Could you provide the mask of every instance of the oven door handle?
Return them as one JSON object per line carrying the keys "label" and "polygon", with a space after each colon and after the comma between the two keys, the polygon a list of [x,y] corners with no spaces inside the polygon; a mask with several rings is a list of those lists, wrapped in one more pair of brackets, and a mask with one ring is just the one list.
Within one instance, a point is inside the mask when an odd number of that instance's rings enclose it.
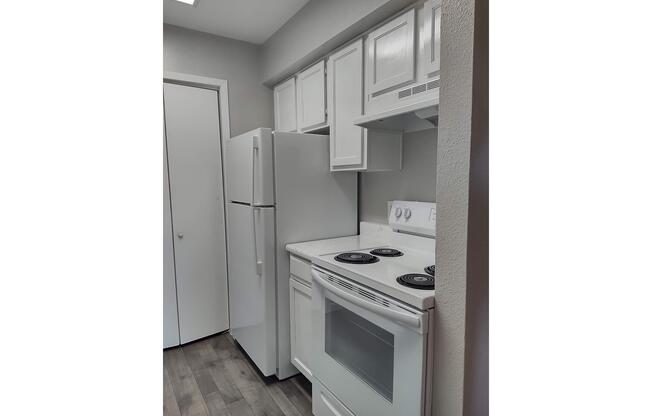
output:
{"label": "oven door handle", "polygon": [[322,277],[318,272],[313,269],[311,273],[314,281],[324,288],[350,302],[360,307],[375,313],[389,319],[418,329],[421,325],[421,319],[414,315],[407,313],[400,312],[395,310],[380,306],[351,294],[346,291],[335,286]]}

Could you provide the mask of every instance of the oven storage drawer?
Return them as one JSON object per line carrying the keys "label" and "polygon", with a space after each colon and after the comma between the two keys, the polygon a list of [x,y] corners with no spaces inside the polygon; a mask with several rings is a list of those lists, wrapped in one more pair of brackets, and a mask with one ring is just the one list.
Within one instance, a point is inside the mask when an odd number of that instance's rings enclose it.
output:
{"label": "oven storage drawer", "polygon": [[356,416],[351,412],[336,398],[315,379],[312,384],[312,411],[315,416]]}

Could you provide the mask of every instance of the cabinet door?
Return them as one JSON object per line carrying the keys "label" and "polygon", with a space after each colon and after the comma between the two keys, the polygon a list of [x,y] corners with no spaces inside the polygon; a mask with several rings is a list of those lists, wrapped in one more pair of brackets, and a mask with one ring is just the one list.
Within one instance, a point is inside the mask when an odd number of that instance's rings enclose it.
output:
{"label": "cabinet door", "polygon": [[311,288],[304,284],[299,282],[296,278],[290,277],[290,321],[291,361],[312,383],[312,374],[311,370],[312,352],[311,309]]}
{"label": "cabinet door", "polygon": [[325,68],[324,61],[321,61],[297,75],[297,98],[298,128],[302,131],[307,131],[322,126],[326,123],[325,74]]}
{"label": "cabinet door", "polygon": [[297,131],[296,114],[296,94],[295,79],[292,78],[274,88],[274,101],[275,123],[275,130],[283,132],[293,132]]}
{"label": "cabinet door", "polygon": [[369,34],[367,38],[367,75],[369,82],[369,94],[373,94],[396,87],[414,80],[415,76],[415,11],[412,9]]}
{"label": "cabinet door", "polygon": [[359,40],[330,56],[328,60],[327,82],[328,88],[328,107],[330,111],[330,156],[331,170],[338,167],[359,168],[364,168],[365,142],[365,136],[364,129],[354,124],[353,120],[363,114],[363,40]]}
{"label": "cabinet door", "polygon": [[424,72],[429,78],[439,75],[440,65],[440,44],[441,22],[441,0],[428,0],[424,5],[424,24],[422,52],[424,67]]}

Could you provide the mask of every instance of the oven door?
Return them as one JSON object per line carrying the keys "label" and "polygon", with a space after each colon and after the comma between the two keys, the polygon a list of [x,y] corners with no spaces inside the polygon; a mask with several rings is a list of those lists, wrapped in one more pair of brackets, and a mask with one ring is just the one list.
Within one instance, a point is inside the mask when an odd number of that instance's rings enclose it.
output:
{"label": "oven door", "polygon": [[315,338],[314,377],[355,415],[396,416],[422,416],[424,402],[424,369],[427,339],[428,315],[360,285],[322,269],[312,268],[313,282],[312,315]]}

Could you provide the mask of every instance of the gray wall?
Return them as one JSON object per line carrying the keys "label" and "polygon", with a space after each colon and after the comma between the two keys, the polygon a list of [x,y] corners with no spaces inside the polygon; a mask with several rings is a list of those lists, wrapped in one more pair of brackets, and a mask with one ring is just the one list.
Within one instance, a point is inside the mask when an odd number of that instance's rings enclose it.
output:
{"label": "gray wall", "polygon": [[414,200],[426,202],[435,202],[436,176],[435,178],[437,147],[437,129],[431,129],[423,131],[405,134],[403,141],[403,167],[402,171],[378,172],[360,172],[359,202],[360,220],[382,223],[387,223],[387,201],[394,200]]}
{"label": "gray wall", "polygon": [[262,45],[262,71],[261,80],[268,85],[272,85],[316,60],[334,48],[348,41],[413,2],[415,0],[311,0]]}
{"label": "gray wall", "polygon": [[[487,108],[486,51],[478,51],[486,46],[486,24],[488,17],[486,7],[476,8],[476,0],[444,0],[442,7],[441,81],[437,170],[437,240],[436,251],[437,277],[436,282],[435,360],[436,366],[432,415],[479,416],[488,415],[488,193]],[[482,27],[479,33],[474,32],[478,26]]]}
{"label": "gray wall", "polygon": [[165,24],[163,29],[164,49],[164,70],[224,79],[228,80],[231,137],[258,127],[273,127],[273,104],[272,91],[260,83],[261,47],[257,45]]}

